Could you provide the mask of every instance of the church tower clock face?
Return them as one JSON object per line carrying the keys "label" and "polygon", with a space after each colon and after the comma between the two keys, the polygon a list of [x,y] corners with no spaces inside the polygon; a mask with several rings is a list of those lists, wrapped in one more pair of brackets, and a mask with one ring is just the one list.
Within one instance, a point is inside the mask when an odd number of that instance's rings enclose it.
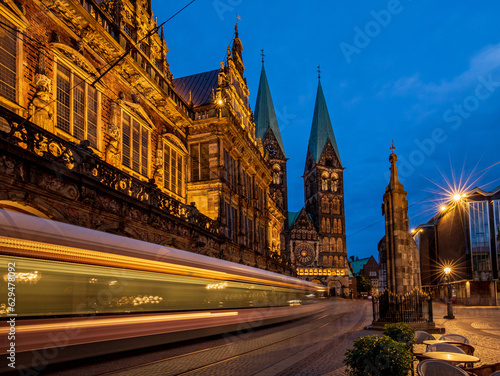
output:
{"label": "church tower clock face", "polygon": [[312,247],[312,246],[306,243],[300,243],[296,248],[295,252],[296,258],[299,263],[303,265],[307,265],[311,264],[314,259],[314,251]]}

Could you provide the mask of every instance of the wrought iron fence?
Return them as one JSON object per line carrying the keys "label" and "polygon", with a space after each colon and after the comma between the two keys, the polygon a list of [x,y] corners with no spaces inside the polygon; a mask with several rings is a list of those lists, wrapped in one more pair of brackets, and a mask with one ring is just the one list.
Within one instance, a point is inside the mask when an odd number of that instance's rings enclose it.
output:
{"label": "wrought iron fence", "polygon": [[373,318],[374,322],[393,322],[420,323],[433,322],[432,298],[430,295],[418,289],[416,289],[404,295],[399,294],[395,294],[387,290],[377,297],[373,297]]}

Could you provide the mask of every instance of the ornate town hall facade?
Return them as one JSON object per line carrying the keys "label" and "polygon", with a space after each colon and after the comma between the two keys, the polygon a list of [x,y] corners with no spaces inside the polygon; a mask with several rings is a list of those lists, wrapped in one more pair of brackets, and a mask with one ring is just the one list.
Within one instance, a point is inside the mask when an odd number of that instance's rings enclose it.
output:
{"label": "ornate town hall facade", "polygon": [[237,29],[224,61],[215,70],[173,79],[166,56],[168,51],[162,28],[158,29],[149,1],[110,0],[104,1],[82,0],[55,1],[49,0],[5,0],[0,3],[0,199],[0,207],[195,252],[287,274],[295,273],[284,252],[287,209],[286,160],[273,109],[271,114],[265,86],[259,90],[262,100],[257,106],[257,129],[251,112],[242,56],[243,47]]}

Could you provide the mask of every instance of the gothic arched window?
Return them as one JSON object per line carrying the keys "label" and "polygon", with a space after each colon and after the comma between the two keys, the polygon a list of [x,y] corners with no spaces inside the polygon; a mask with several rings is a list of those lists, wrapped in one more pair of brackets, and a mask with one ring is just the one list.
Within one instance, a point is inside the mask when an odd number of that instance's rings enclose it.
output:
{"label": "gothic arched window", "polygon": [[336,252],[336,243],[335,238],[331,238],[330,241],[330,252]]}
{"label": "gothic arched window", "polygon": [[339,188],[339,178],[337,173],[333,172],[331,175],[331,191],[333,192],[337,192]]}
{"label": "gothic arched window", "polygon": [[323,172],[322,176],[321,177],[321,190],[323,191],[327,191],[328,189],[329,181],[329,177],[327,172]]}

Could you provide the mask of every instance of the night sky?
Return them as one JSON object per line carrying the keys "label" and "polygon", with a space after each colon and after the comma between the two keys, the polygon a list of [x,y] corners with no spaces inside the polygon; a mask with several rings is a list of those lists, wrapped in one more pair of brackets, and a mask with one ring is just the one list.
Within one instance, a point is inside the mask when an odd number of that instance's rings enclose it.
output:
{"label": "night sky", "polygon": [[[321,80],[343,164],[348,255],[366,257],[372,254],[377,258],[377,243],[384,234],[383,218],[381,214],[382,195],[388,182],[390,145],[393,138],[399,159],[400,179],[408,193],[410,228],[429,221],[445,198],[442,188],[454,184],[477,186],[489,191],[500,185],[500,164],[489,168],[500,161],[500,31],[499,25],[500,3],[493,1],[470,2],[444,1],[320,1],[198,0],[165,25],[165,36],[169,50],[167,56],[174,78],[218,68],[232,39],[237,12],[241,19],[238,23],[253,110],[261,68],[260,49],[265,49],[265,67],[287,155],[290,159],[288,165],[289,211],[301,210],[304,199],[302,178],[317,86],[317,66],[321,65]],[[153,10],[160,24],[187,4],[188,0],[153,1]]]}

